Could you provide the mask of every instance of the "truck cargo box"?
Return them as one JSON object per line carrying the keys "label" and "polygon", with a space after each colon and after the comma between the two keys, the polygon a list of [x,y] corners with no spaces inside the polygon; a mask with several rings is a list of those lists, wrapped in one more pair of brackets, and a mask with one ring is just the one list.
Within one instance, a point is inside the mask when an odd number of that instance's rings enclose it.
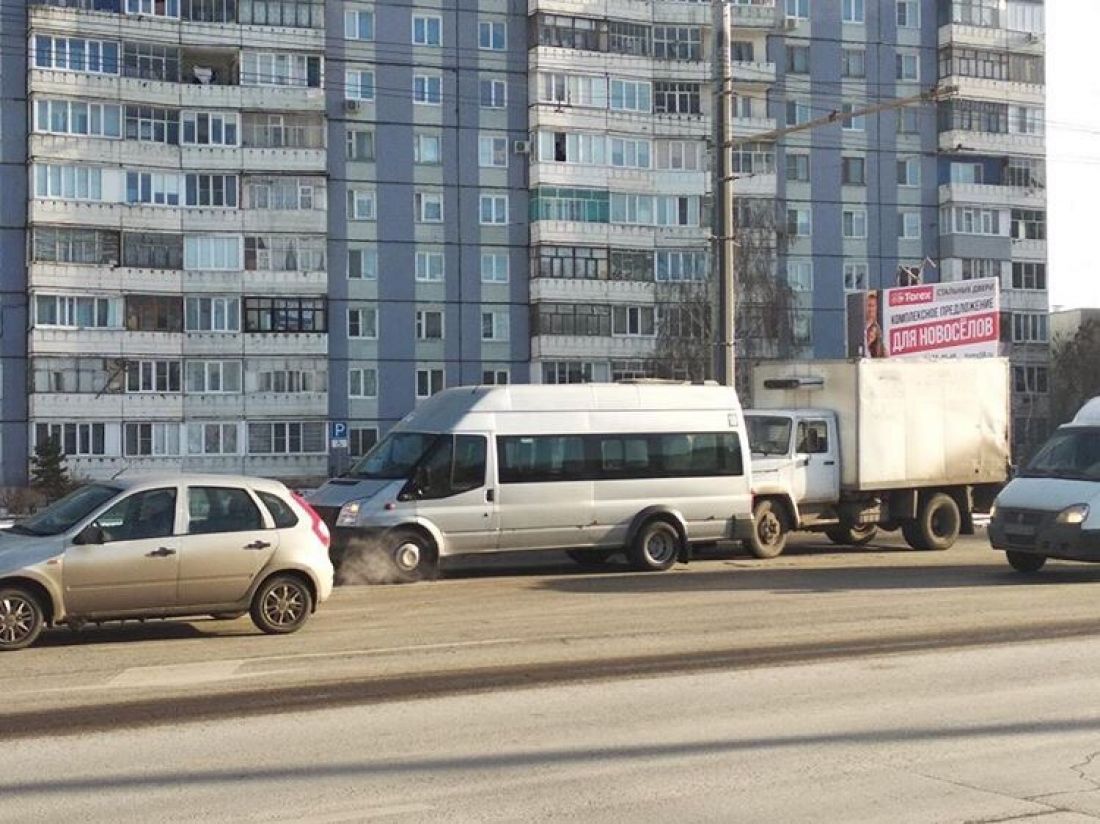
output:
{"label": "truck cargo box", "polygon": [[1005,482],[1010,461],[1009,430],[1009,365],[1004,358],[979,359],[925,360],[761,361],[752,364],[752,407],[759,410],[817,408],[834,410],[838,419],[842,488],[854,492],[916,487],[996,483]]}

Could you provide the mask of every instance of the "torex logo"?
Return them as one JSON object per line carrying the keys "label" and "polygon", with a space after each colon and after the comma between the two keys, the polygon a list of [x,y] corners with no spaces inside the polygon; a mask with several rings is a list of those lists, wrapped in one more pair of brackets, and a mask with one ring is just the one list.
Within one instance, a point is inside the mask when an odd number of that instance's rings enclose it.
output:
{"label": "torex logo", "polygon": [[934,301],[935,297],[935,291],[933,286],[928,286],[924,287],[917,287],[889,290],[889,304],[891,307],[930,303]]}

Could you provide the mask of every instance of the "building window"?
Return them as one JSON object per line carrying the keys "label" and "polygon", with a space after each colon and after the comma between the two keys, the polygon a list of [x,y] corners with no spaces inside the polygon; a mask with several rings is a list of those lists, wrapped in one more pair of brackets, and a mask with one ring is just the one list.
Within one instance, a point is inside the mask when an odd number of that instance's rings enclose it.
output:
{"label": "building window", "polygon": [[348,391],[351,398],[377,398],[377,368],[351,368],[348,373],[349,377]]}
{"label": "building window", "polygon": [[442,139],[440,135],[419,132],[414,135],[414,163],[422,165],[439,165],[442,161]]}
{"label": "building window", "polygon": [[348,129],[346,139],[346,156],[348,160],[357,161],[375,161],[375,150],[374,131],[369,129]]}
{"label": "building window", "polygon": [[921,221],[921,214],[917,211],[901,211],[898,216],[898,235],[899,239],[920,239],[922,234]]}
{"label": "building window", "polygon": [[645,139],[634,139],[611,137],[609,141],[611,166],[621,168],[647,169],[651,167],[651,148],[650,141]]}
{"label": "building window", "polygon": [[321,57],[297,54],[244,51],[241,56],[240,86],[281,86],[321,88]]}
{"label": "building window", "polygon": [[415,258],[415,280],[425,282],[442,282],[444,278],[444,253],[435,251],[417,251]]}
{"label": "building window", "polygon": [[809,154],[805,154],[789,152],[786,155],[786,180],[792,182],[809,182],[810,178],[810,158]]}
{"label": "building window", "polygon": [[920,72],[919,55],[907,53],[898,53],[896,56],[896,79],[900,81],[908,81],[915,82],[920,80]]}
{"label": "building window", "polygon": [[651,306],[627,306],[619,305],[612,307],[612,335],[616,336],[639,337],[652,337],[655,333],[655,309]]}
{"label": "building window", "polygon": [[569,133],[562,131],[539,131],[537,144],[539,161],[544,162],[565,163],[583,165],[605,165],[607,138],[603,135],[576,133]]}
{"label": "building window", "polygon": [[348,308],[348,338],[376,340],[378,336],[378,310],[374,307],[369,308]]}
{"label": "building window", "polygon": [[854,23],[861,24],[865,22],[865,13],[864,0],[842,0],[842,20],[846,23]]}
{"label": "building window", "polygon": [[442,77],[438,75],[413,75],[413,103],[424,105],[440,105],[442,98]]}
{"label": "building window", "polygon": [[810,0],[784,0],[785,18],[793,20],[808,20],[810,12]]}
{"label": "building window", "polygon": [[187,428],[187,453],[195,455],[236,455],[240,453],[239,440],[239,424],[235,423],[188,423]]}
{"label": "building window", "polygon": [[105,423],[36,423],[35,428],[35,444],[39,445],[52,439],[56,441],[62,452],[68,457],[106,455],[105,438]]}
{"label": "building window", "polygon": [[179,142],[180,113],[176,111],[148,106],[140,106],[126,105],[125,110],[125,139],[135,141],[161,143],[176,146]]}
{"label": "building window", "polygon": [[372,221],[376,219],[376,194],[373,189],[369,190],[348,188],[348,219],[355,221]]}
{"label": "building window", "polygon": [[183,268],[189,270],[222,271],[241,270],[241,238],[235,235],[189,235],[184,237],[183,248]]}
{"label": "building window", "polygon": [[31,258],[36,262],[70,263],[75,264],[102,265],[118,264],[119,258],[119,233],[105,230],[42,226],[36,225],[33,230]]}
{"label": "building window", "polygon": [[481,195],[479,199],[479,213],[481,225],[506,225],[508,221],[508,200],[506,195]]}
{"label": "building window", "polygon": [[1012,341],[1020,343],[1044,343],[1048,341],[1048,315],[1035,313],[1013,313],[1012,318]]}
{"label": "building window", "polygon": [[347,70],[345,74],[345,99],[355,101],[373,101],[375,97],[375,83],[374,72],[370,70]]}
{"label": "building window", "polygon": [[575,336],[607,337],[611,335],[611,307],[605,304],[587,304],[540,302],[531,306],[531,319],[532,335]]}
{"label": "building window", "polygon": [[685,140],[657,140],[655,147],[655,168],[664,170],[683,171],[699,171],[704,169],[705,163],[703,159],[706,153],[704,147],[699,141]]}
{"label": "building window", "polygon": [[247,182],[248,199],[247,208],[255,210],[300,211],[322,210],[326,208],[326,191],[323,177],[273,176],[271,177],[250,177]]}
{"label": "building window", "polygon": [[444,336],[444,316],[442,310],[418,310],[415,315],[415,324],[416,336],[418,340],[442,340]]}
{"label": "building window", "polygon": [[548,361],[543,363],[542,382],[546,384],[570,384],[589,383],[595,380],[604,381],[608,380],[608,370],[607,365],[581,361]]}
{"label": "building window", "polygon": [[941,211],[941,231],[945,234],[965,234],[995,236],[1002,236],[1001,225],[1001,212],[997,209],[963,206],[943,207]]}
{"label": "building window", "polygon": [[481,80],[479,83],[479,94],[480,106],[483,108],[504,108],[506,105],[507,88],[505,80]]}
{"label": "building window", "polygon": [[1047,394],[1049,390],[1048,368],[1040,366],[1012,366],[1014,391],[1018,393]]}
{"label": "building window", "polygon": [[807,207],[800,207],[796,208],[788,208],[787,213],[787,234],[793,237],[810,237],[812,233],[812,223],[811,210]]}
{"label": "building window", "polygon": [[188,145],[239,146],[239,119],[237,114],[227,113],[196,112],[191,111],[182,113],[182,143]]}
{"label": "building window", "polygon": [[220,174],[187,174],[185,178],[186,188],[185,206],[194,207],[237,208],[238,204],[238,179],[236,175]]}
{"label": "building window", "polygon": [[610,110],[644,113],[649,113],[652,109],[652,84],[640,81],[634,81],[612,78],[610,82]]}
{"label": "building window", "polygon": [[437,47],[442,45],[442,18],[438,16],[414,15],[412,19],[412,43],[416,45],[432,46]]}
{"label": "building window", "polygon": [[179,176],[171,173],[149,173],[127,172],[126,177],[126,203],[134,205],[178,206],[180,202],[179,190],[180,186]]}
{"label": "building window", "polygon": [[483,168],[506,167],[508,163],[507,146],[507,137],[481,136],[479,140],[479,166]]}
{"label": "building window", "polygon": [[326,239],[322,236],[302,236],[277,234],[250,236],[245,238],[245,253],[244,270],[249,271],[320,272],[326,269]]}
{"label": "building window", "polygon": [[654,274],[656,282],[702,282],[709,279],[710,269],[709,257],[706,251],[682,250],[658,250],[654,256]]}
{"label": "building window", "polygon": [[787,282],[791,289],[797,292],[813,292],[813,262],[802,260],[789,260],[786,265]]}
{"label": "building window", "polygon": [[35,124],[35,131],[39,133],[115,138],[120,138],[122,133],[121,106],[81,101],[38,99],[34,102]]}
{"label": "building window", "polygon": [[898,28],[920,28],[920,0],[897,0],[897,5],[896,20]]}
{"label": "building window", "polygon": [[164,82],[178,83],[180,78],[180,67],[179,48],[148,43],[137,43],[127,42],[123,46],[122,76]]}
{"label": "building window", "polygon": [[325,435],[326,426],[324,422],[264,422],[248,424],[248,452],[255,455],[272,454],[322,454],[326,452]]}
{"label": "building window", "polygon": [[866,163],[864,157],[844,156],[842,159],[842,182],[845,185],[862,186],[866,185],[865,168]]}
{"label": "building window", "polygon": [[344,19],[345,23],[345,39],[365,41],[373,41],[375,37],[375,17],[373,9],[358,9],[360,10],[345,11]]}
{"label": "building window", "polygon": [[510,371],[505,367],[500,369],[486,369],[481,372],[481,385],[508,385],[510,382]]}
{"label": "building window", "polygon": [[183,300],[178,296],[144,295],[127,294],[125,298],[125,328],[129,331],[156,332],[183,332]]}
{"label": "building window", "polygon": [[702,29],[697,26],[654,25],[653,30],[653,56],[658,59],[681,61],[698,61],[703,60]]}
{"label": "building window", "polygon": [[250,296],[244,298],[245,331],[253,333],[311,333],[327,331],[327,311],[325,298],[283,297],[258,297]]}
{"label": "building window", "polygon": [[659,81],[653,83],[653,109],[655,113],[668,114],[692,114],[697,115],[701,113],[701,103],[700,84],[688,82],[671,82]]}
{"label": "building window", "polygon": [[509,257],[507,253],[499,252],[482,252],[480,264],[481,279],[482,283],[507,283],[509,279]]}
{"label": "building window", "polygon": [[543,245],[531,248],[531,276],[551,278],[607,279],[609,254],[606,248]]}
{"label": "building window", "polygon": [[443,369],[433,368],[416,369],[416,397],[419,399],[427,398],[443,390],[445,386],[444,372]]}
{"label": "building window", "polygon": [[443,223],[443,195],[439,193],[415,192],[414,197],[414,209],[417,222],[424,223]]}
{"label": "building window", "polygon": [[1046,263],[1023,262],[1012,262],[1012,288],[1026,290],[1045,290],[1047,286],[1046,270]]}
{"label": "building window", "polygon": [[347,278],[352,279],[377,280],[377,266],[378,262],[377,251],[374,247],[363,247],[361,248],[349,248],[347,254]]}
{"label": "building window", "polygon": [[507,44],[507,34],[506,22],[479,21],[479,50],[505,51]]}
{"label": "building window", "polygon": [[239,298],[219,297],[187,297],[185,307],[185,332],[206,332],[235,333],[240,330],[240,302]]}
{"label": "building window", "polygon": [[920,134],[920,112],[916,109],[901,109],[896,112],[898,134]]}
{"label": "building window", "polygon": [[844,239],[865,239],[867,235],[867,216],[866,209],[847,209],[842,211],[842,231]]}
{"label": "building window", "polygon": [[124,423],[124,455],[129,456],[174,456],[179,454],[179,444],[180,426],[175,423]]}
{"label": "building window", "polygon": [[846,48],[842,50],[842,76],[846,78],[854,78],[861,79],[866,77],[866,53],[864,49],[850,49]]}
{"label": "building window", "polygon": [[510,322],[509,313],[505,310],[481,312],[481,340],[487,342],[503,342],[509,340]]}
{"label": "building window", "polygon": [[96,167],[74,166],[64,166],[49,164],[34,164],[34,189],[35,199],[55,199],[81,201],[103,201],[102,178],[102,169]]}
{"label": "building window", "polygon": [[35,295],[35,325],[39,327],[82,328],[121,328],[121,300],[116,298],[62,295],[40,295]]}
{"label": "building window", "polygon": [[807,46],[786,46],[786,72],[789,74],[806,74],[810,73],[810,48]]}
{"label": "building window", "polygon": [[327,373],[321,369],[279,368],[261,371],[257,375],[256,383],[258,391],[267,393],[284,394],[302,394],[323,391],[327,385]]}
{"label": "building window", "polygon": [[650,26],[646,25],[622,21],[612,20],[607,23],[607,43],[606,50],[613,53],[625,54],[637,56],[649,56],[651,52]]}
{"label": "building window", "polygon": [[799,125],[809,122],[812,116],[810,104],[806,101],[788,100],[785,105],[786,113],[786,125],[791,126]]}
{"label": "building window", "polygon": [[866,116],[853,114],[858,109],[853,103],[842,103],[842,130],[860,132],[866,131]]}
{"label": "building window", "polygon": [[33,41],[34,67],[40,69],[52,69],[94,74],[118,75],[119,71],[119,45],[115,42],[63,37],[53,37],[46,35],[35,35]]}
{"label": "building window", "polygon": [[242,388],[242,366],[240,361],[226,360],[188,360],[185,365],[185,385],[187,393],[204,393],[233,394],[240,393]]}
{"label": "building window", "polygon": [[984,278],[1000,278],[1001,270],[1001,261],[993,259],[985,259],[965,258],[961,260],[961,274],[963,280],[968,280]]}
{"label": "building window", "polygon": [[897,171],[898,185],[908,187],[919,187],[921,182],[921,173],[920,158],[913,157],[900,160],[897,161]]}
{"label": "building window", "polygon": [[845,263],[843,268],[844,288],[845,292],[860,292],[865,291],[868,287],[868,264],[864,263]]}
{"label": "building window", "polygon": [[1046,212],[1042,210],[1011,209],[1011,236],[1018,240],[1046,240]]}
{"label": "building window", "polygon": [[375,427],[351,427],[349,430],[349,455],[354,456],[361,456],[367,454],[370,450],[378,442],[378,429]]}
{"label": "building window", "polygon": [[126,14],[132,14],[176,18],[180,18],[179,7],[179,0],[126,0]]}

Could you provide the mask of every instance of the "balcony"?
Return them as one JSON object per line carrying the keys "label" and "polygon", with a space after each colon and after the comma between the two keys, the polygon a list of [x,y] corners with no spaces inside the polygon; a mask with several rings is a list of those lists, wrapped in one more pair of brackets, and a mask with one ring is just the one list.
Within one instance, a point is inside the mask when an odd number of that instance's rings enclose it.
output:
{"label": "balcony", "polygon": [[1046,154],[1045,138],[1041,135],[980,132],[957,130],[948,130],[939,133],[939,147],[941,151],[956,153],[964,152],[985,155],[1013,155],[1042,156]]}
{"label": "balcony", "polygon": [[1035,35],[1027,32],[1013,31],[998,27],[989,27],[958,24],[947,24],[938,29],[939,46],[953,45],[1002,51],[1006,50],[1026,54],[1042,54],[1045,50],[1045,38],[1040,35]]}
{"label": "balcony", "polygon": [[1045,261],[1047,258],[1047,241],[1027,239],[1011,238],[1012,259],[1017,260],[1024,260]]}
{"label": "balcony", "polygon": [[941,79],[941,85],[957,88],[954,97],[961,99],[1006,103],[1028,104],[1036,106],[1044,106],[1046,97],[1046,87],[1042,84],[980,78],[956,75],[951,75]]}
{"label": "balcony", "polygon": [[772,62],[740,61],[731,61],[731,76],[734,84],[774,84],[776,80],[776,64]]}
{"label": "balcony", "polygon": [[735,176],[732,182],[732,186],[735,197],[775,197],[777,190],[777,173],[773,171],[757,172]]}
{"label": "balcony", "polygon": [[998,185],[948,183],[939,186],[939,202],[943,204],[955,202],[978,205],[987,205],[1000,207],[1009,206],[1032,208],[1044,208],[1046,201],[1046,189],[1026,188]]}
{"label": "balcony", "polygon": [[616,191],[664,194],[704,194],[710,191],[710,174],[701,172],[642,169],[544,162],[530,164],[530,186],[550,186],[612,189]]}
{"label": "balcony", "polygon": [[85,393],[40,393],[29,395],[29,415],[33,418],[56,418],[66,420],[99,420],[116,418],[135,420],[178,420],[182,414],[183,396],[179,393],[139,393],[105,392],[99,394]]}
{"label": "balcony", "polygon": [[[542,128],[563,131],[589,131],[596,132],[609,131],[651,137],[671,137],[709,139],[712,131],[709,111],[699,115],[677,115],[616,111],[542,103],[532,108],[531,125],[532,129]],[[705,106],[710,100],[704,100]]]}
{"label": "balcony", "polygon": [[657,341],[655,337],[611,337],[568,335],[540,335],[531,337],[531,359],[565,359],[578,358],[587,360],[613,358],[648,358],[654,355]]}
{"label": "balcony", "polygon": [[731,134],[736,137],[754,137],[775,131],[777,127],[776,120],[772,118],[740,117],[735,116],[730,119]]}
{"label": "balcony", "polygon": [[663,227],[568,221],[540,220],[530,222],[530,244],[547,243],[574,243],[579,245],[602,244],[651,248],[659,238],[670,243],[690,245],[709,243],[711,235],[709,227]]}
{"label": "balcony", "polygon": [[530,302],[545,301],[553,301],[583,303],[636,303],[648,304],[654,301],[656,286],[653,282],[640,281],[537,277],[530,281]]}
{"label": "balcony", "polygon": [[328,356],[328,333],[244,333],[243,338],[243,352],[246,357],[252,357],[268,355],[275,356],[285,356],[289,354],[296,356]]}
{"label": "balcony", "polygon": [[732,29],[773,29],[780,25],[780,13],[775,0],[736,0],[726,4],[730,14],[730,25]]}

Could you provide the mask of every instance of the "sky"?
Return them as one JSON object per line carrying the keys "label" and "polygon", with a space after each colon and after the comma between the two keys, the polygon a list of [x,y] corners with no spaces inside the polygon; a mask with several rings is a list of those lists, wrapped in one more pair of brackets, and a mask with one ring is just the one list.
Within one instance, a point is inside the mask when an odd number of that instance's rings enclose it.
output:
{"label": "sky", "polygon": [[1048,204],[1048,284],[1052,308],[1100,307],[1100,67],[1094,60],[1100,41],[1100,2],[1096,0],[1047,0],[1047,98]]}

